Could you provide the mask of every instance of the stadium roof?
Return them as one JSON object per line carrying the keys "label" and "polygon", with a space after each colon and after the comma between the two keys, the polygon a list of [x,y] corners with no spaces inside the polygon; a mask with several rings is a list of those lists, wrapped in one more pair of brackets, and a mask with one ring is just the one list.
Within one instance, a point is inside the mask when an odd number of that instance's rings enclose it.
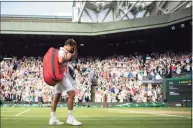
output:
{"label": "stadium roof", "polygon": [[57,19],[70,19],[73,17],[71,16],[55,16],[51,15],[53,16],[45,15],[15,15],[5,14],[1,14],[1,18],[35,18],[50,19],[52,18]]}
{"label": "stadium roof", "polygon": [[192,6],[192,1],[184,0],[186,1],[170,1],[164,0],[158,1],[152,0],[154,1],[147,1],[143,0],[141,1],[137,0],[123,1],[117,0],[119,1],[111,0],[105,2],[101,0],[102,1],[95,1],[75,0],[73,4],[73,21],[76,22],[95,22],[99,23],[100,22],[107,22],[123,20],[138,18],[151,16],[155,16],[163,14],[167,14],[172,13],[179,10],[188,8]]}
{"label": "stadium roof", "polygon": [[2,14],[1,16],[0,14],[1,18],[1,21],[12,22],[12,21],[14,22],[18,22],[16,21],[21,22],[21,21],[24,22],[46,22],[44,23],[49,22],[72,22],[72,16],[56,16],[40,15],[10,15]]}

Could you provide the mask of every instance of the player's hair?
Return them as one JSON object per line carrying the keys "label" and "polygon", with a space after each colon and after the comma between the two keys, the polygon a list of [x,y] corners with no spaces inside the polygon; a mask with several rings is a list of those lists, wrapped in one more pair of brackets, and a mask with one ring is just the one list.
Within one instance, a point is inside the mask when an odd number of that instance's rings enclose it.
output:
{"label": "player's hair", "polygon": [[72,39],[68,39],[65,43],[64,46],[67,45],[74,46],[76,43],[77,42]]}

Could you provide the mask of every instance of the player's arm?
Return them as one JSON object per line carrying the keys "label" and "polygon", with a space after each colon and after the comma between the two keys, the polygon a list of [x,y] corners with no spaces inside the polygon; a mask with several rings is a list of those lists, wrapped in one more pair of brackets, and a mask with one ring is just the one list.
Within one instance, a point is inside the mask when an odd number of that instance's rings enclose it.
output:
{"label": "player's arm", "polygon": [[59,63],[61,64],[68,61],[72,58],[73,54],[69,53],[65,53],[67,54],[65,56],[59,55]]}
{"label": "player's arm", "polygon": [[77,45],[75,41],[73,42],[75,42],[74,45],[74,51],[75,52],[71,53],[68,52],[64,54],[59,52],[59,62],[60,64],[68,61],[71,59],[76,59],[77,57]]}
{"label": "player's arm", "polygon": [[71,58],[75,60],[76,58],[77,60],[78,54],[77,49],[77,45],[75,45],[74,48],[74,52],[71,57]]}
{"label": "player's arm", "polygon": [[70,52],[66,53],[66,56],[59,56],[59,62],[60,64],[68,61],[71,59],[75,60],[76,58],[77,60],[77,46],[74,47],[74,52],[72,53],[68,53]]}

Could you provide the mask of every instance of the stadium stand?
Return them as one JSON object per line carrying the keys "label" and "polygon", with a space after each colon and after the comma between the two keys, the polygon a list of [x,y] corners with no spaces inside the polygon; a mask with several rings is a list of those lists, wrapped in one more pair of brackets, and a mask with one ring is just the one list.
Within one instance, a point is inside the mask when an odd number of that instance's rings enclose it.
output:
{"label": "stadium stand", "polygon": [[[191,66],[192,62],[191,53],[176,54],[167,52],[166,54],[153,53],[145,57],[141,55],[136,54],[136,56],[111,56],[104,59],[99,58],[95,57],[83,57],[78,59],[78,63],[75,64],[76,70],[75,69],[77,86],[75,102],[85,102],[91,101],[91,87],[94,85],[98,85],[95,97],[92,101],[97,102],[103,102],[103,94],[106,93],[107,95],[108,102],[145,102],[154,101],[152,102],[162,101],[161,85],[156,85],[154,86],[150,84],[145,85],[141,82],[144,80],[159,80],[172,74],[176,74],[189,73],[193,71]],[[1,97],[3,101],[24,102],[38,102],[38,97],[40,92],[43,93],[43,102],[51,102],[53,94],[53,87],[47,86],[43,80],[42,71],[42,57],[26,57],[20,58],[14,57],[10,60],[5,58],[1,62],[1,85]],[[66,93],[64,93],[62,98],[66,98]]]}

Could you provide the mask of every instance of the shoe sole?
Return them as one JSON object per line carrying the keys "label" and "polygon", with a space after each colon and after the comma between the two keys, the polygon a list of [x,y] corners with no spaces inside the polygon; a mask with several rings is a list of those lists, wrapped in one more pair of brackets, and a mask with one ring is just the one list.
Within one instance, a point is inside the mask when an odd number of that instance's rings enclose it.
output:
{"label": "shoe sole", "polygon": [[66,123],[66,124],[76,126],[81,126],[83,124],[77,125],[75,125],[70,123]]}
{"label": "shoe sole", "polygon": [[48,124],[51,125],[63,125],[65,123],[61,124]]}

